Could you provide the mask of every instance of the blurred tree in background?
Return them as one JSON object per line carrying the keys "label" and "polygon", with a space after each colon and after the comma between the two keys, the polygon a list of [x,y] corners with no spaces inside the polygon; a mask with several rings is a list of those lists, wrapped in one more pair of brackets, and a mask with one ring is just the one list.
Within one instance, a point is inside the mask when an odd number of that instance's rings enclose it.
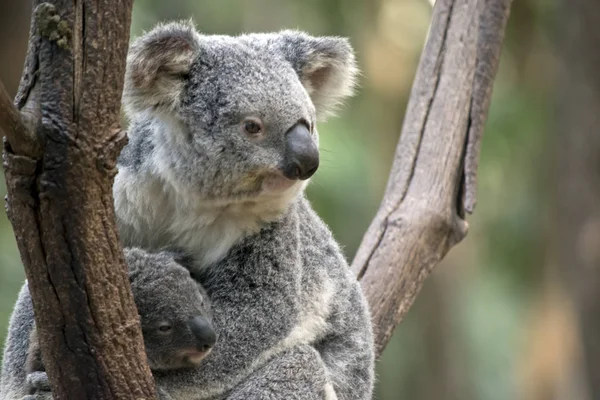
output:
{"label": "blurred tree in background", "polygon": [[[572,80],[587,70],[571,70],[572,64],[558,62],[560,55],[571,57],[599,56],[600,35],[592,36],[596,41],[572,53],[558,52],[554,45],[559,34],[563,40],[562,50],[569,48],[578,35],[562,35],[558,21],[558,3],[546,0],[520,0],[514,2],[481,155],[478,208],[469,221],[472,230],[464,241],[454,249],[430,278],[412,310],[398,328],[378,365],[377,399],[455,399],[592,400],[585,356],[600,342],[599,312],[582,342],[578,328],[582,307],[576,284],[563,286],[562,270],[577,278],[579,268],[570,268],[578,248],[556,246],[579,232],[578,226],[588,221],[587,208],[579,213],[568,231],[564,222],[556,223],[566,206],[578,210],[576,186],[561,186],[575,178],[570,174],[557,180],[557,172],[568,172],[571,164],[556,155],[571,142],[568,127],[575,115],[566,108],[578,106],[578,92],[559,91],[558,82],[569,89]],[[321,126],[322,164],[308,190],[308,196],[344,247],[350,261],[381,199],[397,140],[407,99],[432,11],[427,0],[181,0],[174,2],[146,0],[134,4],[132,35],[137,36],[160,21],[192,17],[201,32],[227,34],[296,28],[319,34],[348,36],[355,47],[363,73],[358,94],[338,117]],[[0,0],[0,77],[12,95],[16,91],[26,49],[31,9],[28,1]],[[3,212],[0,216],[0,342],[4,340],[8,319],[24,276],[10,225]],[[589,18],[587,26],[600,26],[600,10],[583,7],[598,0],[578,0],[579,12],[570,13],[569,26],[578,27],[578,18]],[[600,249],[600,226],[591,224],[591,241],[591,248]],[[600,148],[595,147],[595,161],[584,165],[583,170],[594,168],[598,179]],[[597,296],[600,284],[592,273],[587,282]],[[598,106],[600,85],[588,83]],[[578,110],[592,116],[600,115],[593,106]],[[583,134],[592,134],[594,125],[582,126]],[[557,114],[565,125],[558,136]],[[6,193],[1,179],[0,193]]]}

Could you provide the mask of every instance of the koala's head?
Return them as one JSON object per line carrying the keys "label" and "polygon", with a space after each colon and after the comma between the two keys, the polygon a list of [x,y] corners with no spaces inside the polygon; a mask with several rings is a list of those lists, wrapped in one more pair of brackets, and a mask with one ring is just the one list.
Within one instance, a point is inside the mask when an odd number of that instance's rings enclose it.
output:
{"label": "koala's head", "polygon": [[145,346],[149,365],[152,370],[164,370],[196,366],[210,351],[217,339],[216,333],[212,325],[212,315],[208,298],[201,286],[192,278],[188,270],[176,261],[172,252],[151,253],[135,248],[125,249],[125,256],[129,269],[129,276],[134,298],[140,317]]}
{"label": "koala's head", "polygon": [[152,134],[149,152],[143,162],[151,165],[152,170],[183,191],[196,193],[200,199],[224,204],[276,198],[291,198],[305,186],[306,180],[314,174],[319,164],[318,138],[316,122],[330,115],[352,92],[357,72],[353,51],[347,39],[335,37],[314,37],[295,31],[264,34],[249,34],[236,37],[199,34],[190,23],[172,23],[155,28],[135,41],[129,51],[123,101],[128,115],[135,123],[146,126],[131,134]]}

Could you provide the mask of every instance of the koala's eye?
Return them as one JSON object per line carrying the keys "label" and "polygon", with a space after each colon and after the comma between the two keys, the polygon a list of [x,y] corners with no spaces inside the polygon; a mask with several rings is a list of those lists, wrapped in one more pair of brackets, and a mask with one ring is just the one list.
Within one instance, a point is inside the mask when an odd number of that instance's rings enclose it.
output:
{"label": "koala's eye", "polygon": [[165,323],[161,323],[158,327],[158,330],[159,332],[164,334],[169,333],[172,331],[172,325],[166,322]]}
{"label": "koala's eye", "polygon": [[259,120],[255,119],[247,119],[249,120],[245,120],[243,124],[244,132],[248,135],[252,136],[256,136],[263,132],[263,128],[262,124]]}

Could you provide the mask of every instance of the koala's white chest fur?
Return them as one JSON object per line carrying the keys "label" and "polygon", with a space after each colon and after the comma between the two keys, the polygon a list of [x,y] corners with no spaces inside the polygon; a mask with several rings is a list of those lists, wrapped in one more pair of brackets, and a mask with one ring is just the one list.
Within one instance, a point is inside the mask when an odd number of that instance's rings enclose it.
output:
{"label": "koala's white chest fur", "polygon": [[263,354],[263,359],[268,359],[274,354],[301,344],[310,344],[315,342],[326,332],[327,324],[327,319],[331,312],[331,308],[336,289],[334,285],[327,277],[321,276],[319,290],[311,291],[304,293],[303,307],[298,318],[298,322],[288,335],[279,344]]}
{"label": "koala's white chest fur", "polygon": [[[124,245],[156,249],[175,246],[188,252],[198,260],[200,268],[216,262],[225,257],[230,248],[245,236],[257,232],[264,223],[276,219],[281,213],[281,208],[290,200],[286,198],[274,198],[270,201],[250,202],[227,204],[208,204],[186,194],[182,196],[166,182],[155,175],[135,173],[126,167],[120,170],[115,180],[114,189],[115,206],[121,239]],[[290,197],[296,195],[296,189],[289,193]]]}

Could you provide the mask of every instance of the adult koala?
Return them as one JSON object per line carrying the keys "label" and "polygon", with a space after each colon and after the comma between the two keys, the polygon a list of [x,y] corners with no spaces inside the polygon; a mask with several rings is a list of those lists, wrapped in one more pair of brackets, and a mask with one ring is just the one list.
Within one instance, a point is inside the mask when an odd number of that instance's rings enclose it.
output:
{"label": "adult koala", "polygon": [[330,231],[313,211],[303,194],[308,179],[319,166],[316,120],[326,118],[352,91],[356,70],[352,49],[345,39],[330,37],[316,38],[294,31],[233,37],[199,35],[189,23],[172,23],[160,26],[135,41],[129,52],[123,101],[130,120],[129,141],[121,156],[114,188],[115,208],[123,245],[150,249],[179,248],[196,259],[191,271],[206,290],[212,304],[214,325],[219,328],[219,341],[198,369],[155,372],[156,383],[175,399],[371,399],[375,365],[372,332],[367,305],[361,291]]}
{"label": "adult koala", "polygon": [[[250,34],[236,37],[200,35],[190,23],[173,23],[159,26],[134,42],[129,52],[123,101],[130,121],[129,142],[121,155],[114,187],[115,207],[123,245],[155,249],[176,246],[197,259],[193,272],[208,292],[214,311],[214,322],[221,332],[218,343],[199,369],[155,375],[160,386],[168,388],[173,398],[200,399],[228,396],[243,399],[370,399],[372,394],[374,361],[372,330],[366,301],[335,240],[302,194],[309,177],[316,171],[319,161],[316,119],[324,119],[352,92],[356,70],[353,52],[346,38],[314,37],[293,30],[270,34]],[[282,377],[273,375],[286,370]]]}

